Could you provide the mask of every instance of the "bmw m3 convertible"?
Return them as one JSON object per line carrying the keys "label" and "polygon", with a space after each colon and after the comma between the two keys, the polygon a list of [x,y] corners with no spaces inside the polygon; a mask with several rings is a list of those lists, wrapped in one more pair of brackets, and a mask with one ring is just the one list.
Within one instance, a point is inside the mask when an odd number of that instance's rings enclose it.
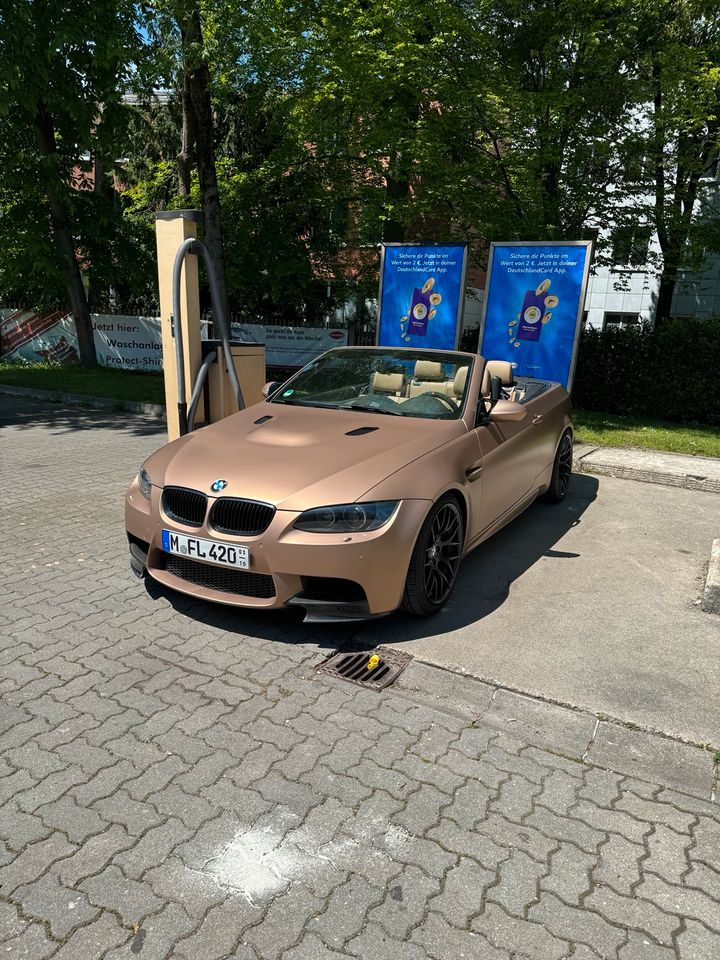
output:
{"label": "bmw m3 convertible", "polygon": [[183,593],[241,607],[264,608],[300,606],[309,620],[350,620],[382,615],[400,608],[419,617],[435,613],[449,600],[462,557],[505,525],[541,495],[559,502],[567,493],[572,467],[572,430],[568,392],[558,383],[515,377],[511,364],[468,353],[377,347],[347,347],[324,353],[283,384],[267,384],[267,400],[165,445],[144,462],[126,497],[126,524],[132,569]]}

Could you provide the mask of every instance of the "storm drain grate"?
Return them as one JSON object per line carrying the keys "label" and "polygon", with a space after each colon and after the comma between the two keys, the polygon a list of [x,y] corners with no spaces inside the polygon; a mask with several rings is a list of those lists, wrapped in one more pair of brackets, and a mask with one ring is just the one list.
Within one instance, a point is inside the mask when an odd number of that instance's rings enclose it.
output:
{"label": "storm drain grate", "polygon": [[349,653],[339,653],[329,658],[317,667],[318,671],[330,674],[360,685],[376,689],[382,689],[392,684],[412,660],[410,655],[393,650],[368,651]]}

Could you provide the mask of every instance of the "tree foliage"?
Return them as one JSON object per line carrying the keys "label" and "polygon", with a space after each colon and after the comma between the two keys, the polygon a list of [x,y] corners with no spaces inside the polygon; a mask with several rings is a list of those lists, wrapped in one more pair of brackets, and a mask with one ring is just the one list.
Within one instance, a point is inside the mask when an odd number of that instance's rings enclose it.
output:
{"label": "tree foliage", "polygon": [[657,317],[664,320],[669,317],[673,294],[681,270],[695,262],[705,246],[717,248],[717,210],[713,210],[720,129],[720,6],[706,0],[643,0],[640,6],[643,16],[639,55],[641,75],[644,82],[643,103],[648,105],[647,140],[644,152],[650,162],[646,166],[652,200],[652,218],[662,255]]}
{"label": "tree foliage", "polygon": [[56,0],[6,0],[0,13],[0,203],[0,241],[9,252],[0,275],[4,295],[26,305],[64,303],[74,314],[83,364],[94,365],[95,356],[87,289],[107,284],[118,267],[118,239],[126,232],[114,206],[112,190],[107,188],[107,157],[111,160],[123,130],[121,102],[141,47],[137,30],[137,11],[132,3],[82,0],[69,6]]}
{"label": "tree foliage", "polygon": [[[578,238],[587,229],[653,227],[660,240],[661,314],[668,311],[673,287],[699,244],[719,247],[718,219],[709,204],[708,174],[717,158],[720,5],[714,0],[414,0],[256,0],[155,0],[145,7],[83,0],[69,11],[55,0],[5,0],[0,27],[14,42],[0,41],[0,232],[9,252],[0,262],[0,291],[5,298],[46,303],[67,300],[68,278],[51,227],[52,189],[64,207],[78,267],[89,281],[90,303],[151,307],[154,287],[153,213],[162,208],[196,205],[205,209],[208,234],[224,256],[230,311],[239,319],[317,320],[352,296],[361,315],[366,290],[373,289],[379,240],[468,239],[476,263],[483,263],[489,240]],[[76,191],[72,179],[86,153],[100,172],[91,191]],[[53,156],[42,155],[35,132],[42,106],[52,119]]]}

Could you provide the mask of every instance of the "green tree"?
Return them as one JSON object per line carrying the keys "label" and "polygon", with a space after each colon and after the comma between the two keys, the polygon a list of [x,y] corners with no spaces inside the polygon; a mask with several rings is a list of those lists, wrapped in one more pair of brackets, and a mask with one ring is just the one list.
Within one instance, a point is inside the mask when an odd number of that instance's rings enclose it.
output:
{"label": "green tree", "polygon": [[221,203],[217,171],[215,120],[213,104],[213,85],[217,75],[211,63],[212,41],[217,32],[217,24],[225,24],[226,30],[236,8],[224,0],[154,0],[149,7],[149,35],[152,41],[153,54],[168,86],[173,92],[181,108],[176,157],[179,196],[186,197],[191,193],[193,168],[197,173],[200,204],[203,216],[203,238],[213,260],[217,277],[222,310],[228,317],[228,303]]}
{"label": "green tree", "polygon": [[301,138],[343,170],[343,185],[352,184],[361,240],[465,237],[474,243],[476,257],[481,259],[489,239],[556,239],[580,237],[589,218],[602,227],[631,194],[623,169],[638,147],[633,107],[641,90],[635,70],[637,22],[625,0],[439,0],[430,5],[420,0],[343,0],[321,0],[301,5],[302,18],[296,29],[298,55],[289,60],[300,76],[294,114]]}
{"label": "green tree", "polygon": [[[92,199],[102,200],[103,191],[77,191],[83,176],[84,156],[111,156],[105,134],[113,130],[125,87],[130,82],[130,67],[141,46],[136,30],[136,11],[132,3],[81,0],[69,6],[54,0],[6,0],[0,12],[0,135],[4,158],[12,161],[0,167],[0,202],[10,218],[0,217],[0,237],[14,245],[14,261],[24,274],[31,274],[30,291],[40,286],[32,264],[36,259],[47,270],[48,299],[56,295],[61,280],[65,303],[73,311],[82,364],[93,366],[96,360],[90,311],[82,274],[91,252],[83,248],[77,217],[78,209]],[[26,212],[29,223],[18,239],[6,235]],[[16,273],[15,289],[21,292]]]}
{"label": "green tree", "polygon": [[698,265],[706,245],[718,250],[718,214],[711,209],[714,198],[720,129],[720,8],[714,0],[637,0],[641,19],[640,62],[644,87],[644,152],[649,161],[645,167],[644,185],[651,198],[651,214],[661,251],[661,266],[656,318],[662,321],[670,316],[672,300],[683,267]]}

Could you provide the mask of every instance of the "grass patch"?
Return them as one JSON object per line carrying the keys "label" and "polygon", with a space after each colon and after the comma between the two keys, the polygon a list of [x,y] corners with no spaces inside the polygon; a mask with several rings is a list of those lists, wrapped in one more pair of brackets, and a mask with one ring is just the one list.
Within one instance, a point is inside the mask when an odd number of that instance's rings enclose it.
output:
{"label": "grass patch", "polygon": [[29,388],[46,390],[57,393],[68,393],[109,398],[119,401],[133,401],[165,405],[164,383],[162,374],[119,370],[102,367],[87,369],[77,366],[63,366],[45,363],[31,364],[12,362],[0,362],[0,383]]}
{"label": "grass patch", "polygon": [[658,450],[698,456],[720,457],[720,429],[697,423],[683,424],[581,410],[574,410],[572,415],[575,426],[576,438],[581,442],[600,446],[627,447]]}

